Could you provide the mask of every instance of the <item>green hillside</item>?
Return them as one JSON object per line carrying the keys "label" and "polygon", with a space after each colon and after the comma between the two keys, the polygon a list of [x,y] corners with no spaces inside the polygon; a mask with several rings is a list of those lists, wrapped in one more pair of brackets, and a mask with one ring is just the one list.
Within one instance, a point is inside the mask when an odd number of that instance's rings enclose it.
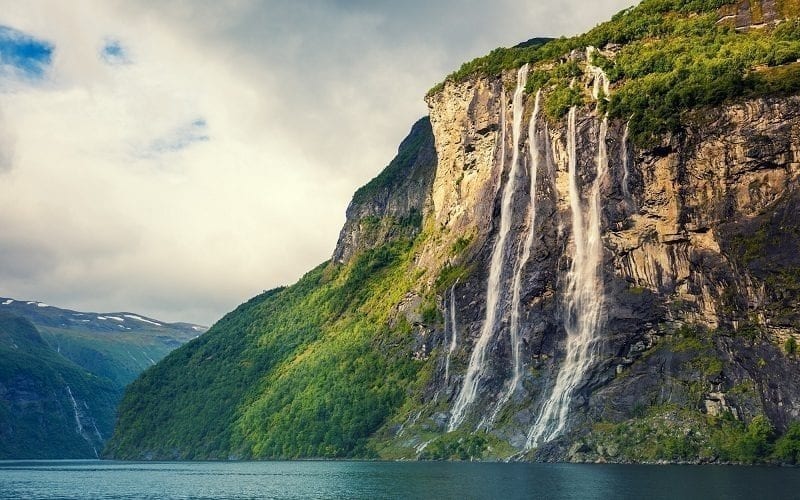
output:
{"label": "green hillside", "polygon": [[34,326],[25,319],[0,312],[0,409],[0,459],[45,458],[84,458],[97,456],[113,428],[116,405],[123,389],[107,379],[93,375],[50,349]]}
{"label": "green hillside", "polygon": [[0,297],[0,422],[0,458],[92,458],[99,455],[112,433],[118,404],[126,385],[177,347],[205,331],[205,327],[182,323],[170,324],[130,313],[89,313],[72,311],[33,301],[23,301]]}
{"label": "green hillside", "polygon": [[66,358],[95,375],[109,379],[119,387],[123,387],[131,382],[143,371],[157,362],[177,347],[196,337],[208,328],[184,323],[167,323],[130,313],[93,313],[72,311],[33,301],[23,301],[0,297],[0,311],[27,319],[35,326],[48,346]]}

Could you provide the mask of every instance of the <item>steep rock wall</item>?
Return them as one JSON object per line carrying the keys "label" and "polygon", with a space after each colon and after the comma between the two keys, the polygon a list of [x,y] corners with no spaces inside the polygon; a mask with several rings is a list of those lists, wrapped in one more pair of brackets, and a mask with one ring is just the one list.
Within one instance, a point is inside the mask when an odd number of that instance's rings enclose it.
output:
{"label": "steep rock wall", "polygon": [[[601,180],[603,264],[601,269],[605,301],[596,357],[569,405],[569,423],[563,437],[539,448],[536,459],[587,459],[599,456],[596,449],[577,451],[569,446],[590,434],[593,422],[631,419],[641,408],[672,405],[715,416],[724,412],[744,421],[765,413],[779,429],[800,416],[797,360],[784,354],[780,347],[788,336],[800,337],[789,312],[798,304],[795,289],[775,286],[775,278],[796,272],[790,248],[779,242],[782,232],[792,233],[799,167],[800,98],[754,100],[697,113],[681,133],[665,137],[663,142],[641,150],[624,141],[626,123],[611,122],[607,137],[608,175]],[[498,80],[479,79],[447,86],[428,100],[438,159],[428,215],[442,233],[420,255],[419,264],[429,271],[459,262],[474,270],[440,298],[444,324],[433,328],[430,342],[437,368],[420,411],[412,417],[419,433],[404,427],[402,444],[424,449],[426,432],[444,432],[474,343],[484,321],[488,265],[499,218],[498,192],[508,180],[508,158],[512,153],[509,105],[513,74]],[[509,385],[512,351],[509,328],[512,305],[506,292],[477,399],[470,409],[463,430],[482,429],[523,452],[527,435],[553,385],[565,355],[564,302],[567,271],[574,255],[568,182],[567,120],[550,123],[540,118],[538,146],[540,160],[532,257],[523,272],[521,295],[521,341],[525,369],[522,382],[508,402],[497,408]],[[576,142],[578,184],[584,208],[596,177],[600,121],[593,106],[577,109]],[[530,154],[527,127],[520,144],[524,167],[513,202],[512,238],[502,279],[506,289],[529,227]],[[468,248],[458,257],[447,256],[441,251],[463,234],[474,235]],[[448,357],[452,325],[447,325],[452,299],[460,342]],[[698,332],[699,342],[689,350],[677,345],[688,331]],[[533,109],[533,95],[525,100],[525,123]],[[594,84],[590,74],[581,82],[589,89]],[[497,413],[491,426],[486,424],[488,413]],[[745,385],[755,388],[747,394],[737,390]]]}

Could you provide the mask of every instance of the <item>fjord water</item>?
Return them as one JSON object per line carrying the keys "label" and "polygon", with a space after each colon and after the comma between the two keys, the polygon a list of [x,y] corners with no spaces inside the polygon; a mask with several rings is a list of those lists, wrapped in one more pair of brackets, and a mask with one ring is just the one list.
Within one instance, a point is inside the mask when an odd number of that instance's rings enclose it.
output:
{"label": "fjord water", "polygon": [[721,466],[673,466],[544,464],[510,463],[384,462],[348,462],[344,461],[306,462],[174,462],[36,461],[20,462],[0,461],[0,498],[50,499],[73,498],[116,499],[207,499],[273,498],[436,499],[462,498],[633,499],[679,499],[797,498],[800,493],[800,469]]}

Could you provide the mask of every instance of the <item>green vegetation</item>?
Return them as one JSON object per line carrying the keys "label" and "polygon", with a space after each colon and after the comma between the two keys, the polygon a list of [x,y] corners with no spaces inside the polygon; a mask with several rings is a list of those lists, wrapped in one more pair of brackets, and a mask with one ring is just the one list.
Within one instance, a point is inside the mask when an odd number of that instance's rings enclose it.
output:
{"label": "green vegetation", "polygon": [[577,88],[571,87],[566,82],[561,82],[548,94],[548,98],[545,100],[543,108],[546,116],[555,121],[566,114],[570,107],[583,104],[584,98],[582,91]]}
{"label": "green vegetation", "polygon": [[[612,58],[595,52],[592,63],[604,69],[615,85],[608,102],[600,98],[600,112],[608,112],[611,117],[630,121],[631,137],[640,145],[651,144],[662,133],[679,130],[683,122],[691,118],[687,112],[699,108],[716,105],[736,98],[800,92],[800,64],[795,63],[800,57],[800,20],[793,19],[773,27],[738,32],[728,23],[717,23],[723,12],[722,7],[738,2],[731,0],[644,0],[638,6],[623,11],[583,35],[555,40],[538,46],[495,49],[488,55],[469,62],[447,77],[446,81],[459,82],[480,75],[496,76],[527,63],[534,64],[526,88],[529,93],[542,88],[545,92],[545,111],[550,120],[561,118],[570,106],[582,104],[583,98],[579,90],[570,91],[572,80],[583,74],[583,68],[569,53],[591,46],[602,48],[611,43],[620,46]],[[794,2],[783,2],[778,6],[785,16],[800,15]],[[442,89],[440,85],[430,90],[431,95]]]}
{"label": "green vegetation", "polygon": [[595,425],[587,440],[591,444],[594,451],[620,459],[649,462],[660,461],[718,461],[750,464],[757,463],[800,463],[800,422],[793,422],[783,435],[779,436],[765,415],[757,415],[747,424],[737,420],[729,413],[716,417],[702,414],[696,410],[682,409],[669,405],[649,407],[642,415],[621,423],[602,422]]}
{"label": "green vegetation", "polygon": [[722,427],[723,431],[715,433],[712,437],[712,441],[720,449],[720,456],[722,460],[744,463],[752,463],[764,461],[770,457],[773,448],[774,436],[774,430],[768,419],[762,415],[758,415],[747,425],[738,422]]}
{"label": "green vegetation", "polygon": [[469,246],[472,240],[472,237],[466,237],[462,235],[458,237],[451,247],[451,253],[456,256],[461,255]]}
{"label": "green vegetation", "polygon": [[136,458],[148,455],[164,458],[271,458],[372,456],[368,438],[403,404],[422,364],[412,358],[414,338],[406,321],[391,321],[394,308],[412,287],[412,275],[408,272],[415,243],[404,238],[360,253],[346,265],[323,264],[303,277],[297,284],[260,295],[225,316],[208,333],[172,353],[130,386],[121,405],[117,431],[107,450],[118,458]]}
{"label": "green vegetation", "polygon": [[121,389],[107,379],[93,375],[52,350],[28,320],[0,313],[0,387],[4,387],[0,405],[0,459],[95,458],[94,447],[102,447],[102,439],[89,427],[82,436],[77,430],[71,394],[83,412],[86,405],[86,418],[81,420],[86,427],[92,418],[101,436],[108,436],[112,431],[116,406],[121,396]]}
{"label": "green vegetation", "polygon": [[798,347],[797,342],[793,336],[789,336],[784,343],[784,349],[787,355],[794,356],[797,352]]}
{"label": "green vegetation", "polygon": [[469,274],[469,270],[466,266],[458,265],[449,265],[444,267],[437,278],[435,285],[436,291],[441,294],[448,289],[459,280],[464,280]]}
{"label": "green vegetation", "polygon": [[420,152],[426,148],[433,150],[433,137],[428,116],[424,117],[414,124],[408,137],[401,143],[396,156],[384,170],[368,183],[357,190],[352,199],[352,204],[357,205],[373,199],[381,191],[401,183],[420,181],[421,172],[416,172],[414,168]]}
{"label": "green vegetation", "polygon": [[789,426],[786,432],[776,441],[773,455],[778,461],[795,465],[800,464],[800,422],[792,422]]}
{"label": "green vegetation", "polygon": [[483,433],[469,433],[460,431],[456,431],[442,435],[430,442],[420,454],[420,458],[424,460],[481,460],[487,452],[488,439]]}

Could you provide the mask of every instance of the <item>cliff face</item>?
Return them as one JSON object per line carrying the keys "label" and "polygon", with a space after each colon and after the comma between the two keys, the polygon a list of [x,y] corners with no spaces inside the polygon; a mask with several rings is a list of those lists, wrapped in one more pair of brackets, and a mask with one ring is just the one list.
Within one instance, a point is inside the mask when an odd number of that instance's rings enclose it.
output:
{"label": "cliff face", "polygon": [[[502,80],[480,79],[452,85],[428,99],[439,160],[432,189],[433,205],[429,215],[441,233],[434,246],[446,246],[464,233],[477,235],[463,255],[437,262],[441,268],[456,262],[475,270],[441,295],[443,325],[431,333],[436,370],[421,408],[407,415],[421,435],[416,439],[408,425],[401,427],[406,446],[423,446],[430,431],[445,432],[452,421],[451,406],[457,400],[487,317],[487,286],[504,210],[509,212],[508,244],[501,250],[500,297],[475,397],[460,428],[484,430],[524,452],[530,433],[564,369],[569,316],[577,314],[569,303],[570,266],[577,258],[573,207],[579,206],[587,225],[594,188],[600,200],[599,231],[601,242],[600,285],[592,291],[602,306],[591,358],[567,404],[568,415],[562,435],[539,446],[537,459],[616,459],[618,451],[609,455],[592,429],[600,422],[617,424],[649,412],[668,414],[679,410],[748,421],[764,413],[780,431],[800,416],[800,364],[782,349],[788,338],[800,339],[795,314],[798,299],[797,234],[800,98],[758,99],[698,112],[682,131],[646,148],[634,147],[626,137],[626,122],[611,121],[603,141],[601,119],[593,106],[576,109],[575,138],[577,205],[570,198],[568,120],[551,123],[540,117],[529,127],[535,96],[525,96],[519,138],[513,143],[511,96],[501,89],[514,85],[514,74],[506,74]],[[514,364],[514,272],[522,265],[518,335],[523,368],[521,379],[506,402]],[[511,180],[510,159],[517,147],[520,165],[508,206],[502,206],[501,193]],[[422,249],[420,263],[436,267],[435,249]],[[529,260],[521,261],[528,232],[533,230]],[[533,150],[538,159],[536,182],[531,186]],[[590,89],[594,82],[591,74],[582,81]],[[454,327],[458,336],[456,348],[451,348]],[[608,158],[599,159],[601,141]],[[598,164],[604,160],[606,171],[598,174]]]}

